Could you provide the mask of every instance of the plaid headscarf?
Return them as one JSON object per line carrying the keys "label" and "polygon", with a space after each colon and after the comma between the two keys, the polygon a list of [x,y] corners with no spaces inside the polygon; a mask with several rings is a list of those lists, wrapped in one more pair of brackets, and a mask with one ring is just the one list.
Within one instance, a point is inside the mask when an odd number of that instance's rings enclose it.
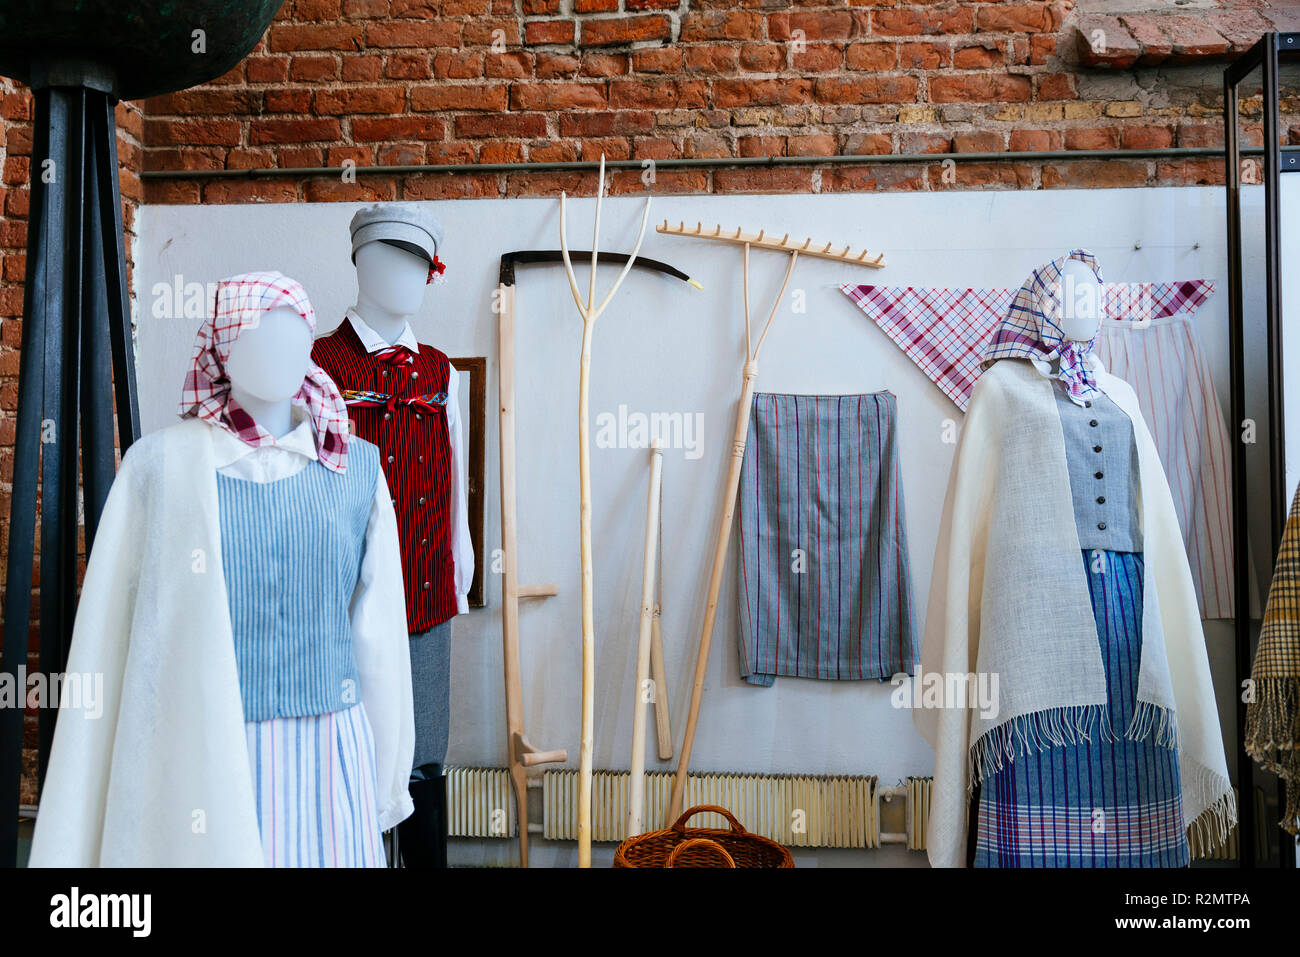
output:
{"label": "plaid headscarf", "polygon": [[1286,805],[1280,825],[1293,835],[1300,833],[1300,492],[1298,488],[1284,532],[1275,567],[1252,673],[1255,699],[1247,704],[1245,749],[1262,767],[1276,774],[1286,783]]}
{"label": "plaid headscarf", "polygon": [[[275,438],[255,421],[231,396],[226,367],[232,345],[246,327],[254,326],[266,311],[287,306],[298,313],[314,335],[316,326],[315,313],[301,284],[275,271],[240,274],[218,282],[213,314],[197,332],[191,368],[187,374],[178,411],[180,417],[196,416],[230,432],[253,447],[274,444]],[[346,470],[348,430],[348,414],[344,400],[333,380],[316,363],[310,363],[301,387],[292,403],[306,411],[314,426],[319,462],[337,473]]]}
{"label": "plaid headscarf", "polygon": [[1016,294],[1006,315],[996,329],[983,358],[983,367],[1000,358],[1030,358],[1041,370],[1054,360],[1059,360],[1058,378],[1065,384],[1072,401],[1079,405],[1098,392],[1088,361],[1097,337],[1081,344],[1066,338],[1060,325],[1063,304],[1061,276],[1065,262],[1072,260],[1084,262],[1092,269],[1099,283],[1103,280],[1095,256],[1086,250],[1075,249],[1068,254],[1036,269]]}

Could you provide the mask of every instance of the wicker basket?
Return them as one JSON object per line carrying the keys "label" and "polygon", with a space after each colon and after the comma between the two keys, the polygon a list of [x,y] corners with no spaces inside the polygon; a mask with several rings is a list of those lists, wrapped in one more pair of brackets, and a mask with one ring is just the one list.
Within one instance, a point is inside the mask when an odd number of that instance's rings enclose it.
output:
{"label": "wicker basket", "polygon": [[[687,868],[691,867],[716,868],[794,868],[791,853],[785,847],[767,838],[747,832],[731,813],[720,806],[702,805],[686,810],[671,827],[628,838],[618,845],[613,866],[617,868]],[[687,828],[686,823],[694,814],[714,812],[726,817],[730,825],[729,829]]]}
{"label": "wicker basket", "polygon": [[673,848],[664,866],[666,868],[736,868],[735,861],[722,845],[708,838],[697,837],[688,839]]}

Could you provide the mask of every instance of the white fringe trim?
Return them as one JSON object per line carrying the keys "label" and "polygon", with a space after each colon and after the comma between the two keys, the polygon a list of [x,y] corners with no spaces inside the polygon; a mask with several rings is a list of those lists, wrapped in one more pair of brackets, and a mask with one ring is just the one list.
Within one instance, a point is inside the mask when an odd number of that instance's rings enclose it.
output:
{"label": "white fringe trim", "polygon": [[1179,748],[1179,736],[1176,716],[1173,711],[1150,702],[1139,701],[1124,737],[1132,741],[1149,741],[1157,746],[1172,749]]}
{"label": "white fringe trim", "polygon": [[1181,769],[1183,790],[1197,795],[1207,806],[1194,821],[1187,822],[1188,840],[1193,857],[1204,857],[1227,842],[1232,828],[1237,824],[1238,816],[1237,798],[1229,779],[1193,762],[1183,761]]}
{"label": "white fringe trim", "polygon": [[[1014,761],[1017,756],[1040,753],[1051,748],[1090,742],[1094,740],[1112,742],[1119,740],[1111,724],[1108,707],[1104,705],[1083,705],[1035,712],[1010,719],[987,732],[968,749],[968,780],[970,789]],[[1178,746],[1177,721],[1173,711],[1148,702],[1139,702],[1123,738],[1135,741],[1149,741],[1156,746],[1174,749]]]}

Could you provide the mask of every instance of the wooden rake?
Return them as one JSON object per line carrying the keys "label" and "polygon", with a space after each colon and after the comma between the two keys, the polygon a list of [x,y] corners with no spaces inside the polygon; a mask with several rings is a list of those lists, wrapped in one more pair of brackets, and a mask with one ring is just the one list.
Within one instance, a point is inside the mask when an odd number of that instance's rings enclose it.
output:
{"label": "wooden rake", "polygon": [[[692,229],[683,222],[673,227],[666,221],[656,229],[659,233],[735,244],[743,247],[744,267],[743,290],[746,360],[742,369],[742,388],[732,437],[731,452],[724,490],[724,501],[719,520],[684,739],[672,787],[669,820],[681,815],[694,739],[696,732],[721,586],[731,534],[741,469],[747,438],[759,355],[787,288],[800,255],[840,261],[853,265],[880,268],[884,265],[883,254],[873,255],[864,250],[855,255],[847,244],[841,249],[807,240],[803,243],[791,242],[788,232],[779,239],[761,230],[756,234],[747,234],[741,228],[724,230],[719,224],[711,230],[699,223]],[[788,253],[789,260],[783,281],[756,344],[752,343],[750,309],[749,264],[751,246]]]}

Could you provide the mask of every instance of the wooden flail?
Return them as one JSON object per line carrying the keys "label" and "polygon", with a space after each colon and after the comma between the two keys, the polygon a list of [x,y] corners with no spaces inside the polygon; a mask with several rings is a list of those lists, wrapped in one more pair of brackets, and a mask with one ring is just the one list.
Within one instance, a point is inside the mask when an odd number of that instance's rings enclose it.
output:
{"label": "wooden flail", "polygon": [[[657,578],[656,562],[660,547],[659,537],[663,450],[661,439],[655,438],[651,446],[651,464],[647,503],[641,602],[638,633],[636,678],[634,685],[633,737],[630,765],[627,837],[642,834],[643,826],[646,717],[647,706],[652,702],[659,703],[659,691],[651,678],[652,640],[657,607],[655,598]],[[656,712],[664,714],[660,706]]]}
{"label": "wooden flail", "polygon": [[[740,229],[724,230],[720,225],[711,230],[698,223],[693,229],[682,223],[674,227],[665,222],[656,231],[665,234],[742,245],[744,258],[743,300],[744,304],[746,360],[742,369],[742,384],[725,484],[723,505],[719,518],[684,740],[672,788],[669,819],[675,819],[681,814],[694,739],[696,733],[711,643],[730,538],[758,368],[758,358],[800,256],[809,256],[873,268],[884,267],[884,254],[872,255],[864,250],[855,255],[848,244],[841,249],[829,243],[822,245],[809,239],[801,243],[790,240],[788,233],[778,238],[763,231],[751,235]],[[749,279],[749,260],[751,247],[776,250],[788,254],[789,262],[779,292],[756,343],[751,342]]]}

